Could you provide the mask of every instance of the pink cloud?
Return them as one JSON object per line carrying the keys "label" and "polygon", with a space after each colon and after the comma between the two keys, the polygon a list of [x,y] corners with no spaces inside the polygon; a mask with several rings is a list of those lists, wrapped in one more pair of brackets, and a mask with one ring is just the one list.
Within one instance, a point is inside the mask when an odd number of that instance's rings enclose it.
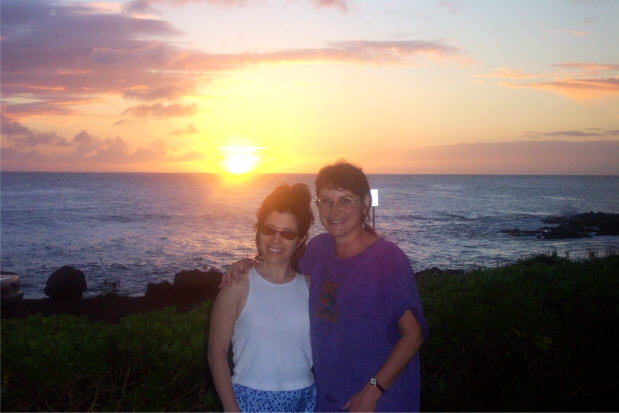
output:
{"label": "pink cloud", "polygon": [[[526,73],[506,68],[498,68],[493,72],[476,75],[480,78],[512,80],[499,83],[499,85],[514,88],[528,88],[556,92],[571,98],[593,98],[619,93],[619,75],[602,76],[619,70],[619,64],[584,62],[560,62],[552,65],[570,72],[546,73]],[[536,82],[515,82],[523,79],[541,79]]]}
{"label": "pink cloud", "polygon": [[553,66],[570,69],[582,69],[596,71],[619,71],[619,64],[605,64],[601,63],[579,62],[567,62],[563,63],[558,63]]}
{"label": "pink cloud", "polygon": [[[3,139],[1,151],[3,170],[110,170],[110,164],[122,169],[139,163],[180,162],[203,159],[203,155],[196,152],[181,153],[173,156],[169,155],[165,142],[159,139],[145,146],[130,150],[127,141],[121,137],[107,138],[98,138],[87,131],[82,130],[71,139],[67,139],[53,132],[41,132],[33,130],[3,115],[2,120],[2,133]],[[42,150],[51,147],[55,151]]]}
{"label": "pink cloud", "polygon": [[329,7],[339,9],[344,11],[348,10],[347,0],[311,0],[311,1],[315,6],[319,8],[322,7]]}
{"label": "pink cloud", "polygon": [[201,161],[205,159],[205,155],[201,153],[196,151],[192,151],[187,153],[176,156],[168,156],[166,157],[166,161],[173,162],[186,162]]}
{"label": "pink cloud", "polygon": [[508,82],[502,84],[513,88],[526,88],[546,90],[559,93],[569,97],[578,98],[588,98],[599,97],[605,95],[619,94],[619,76],[602,78],[568,79],[558,79],[546,82],[524,83],[518,83]]}
{"label": "pink cloud", "polygon": [[551,73],[525,73],[520,71],[514,70],[507,68],[498,68],[493,72],[476,75],[480,78],[499,79],[522,79],[541,78],[555,75]]}
{"label": "pink cloud", "polygon": [[[507,68],[498,68],[493,72],[476,75],[480,78],[493,79],[507,79],[512,81],[502,82],[498,85],[514,88],[526,88],[551,91],[559,93],[571,98],[594,98],[619,93],[619,75],[612,76],[612,72],[619,72],[619,64],[612,63],[578,62],[561,62],[552,65],[568,72],[548,73],[525,73]],[[515,82],[523,79],[541,79],[536,82]]]}
{"label": "pink cloud", "polygon": [[[371,41],[356,41],[332,43],[323,48],[307,49],[289,49],[265,53],[217,54],[181,48],[161,39],[176,35],[178,31],[167,22],[154,18],[136,17],[110,7],[104,8],[86,3],[64,3],[54,4],[40,0],[4,0],[2,4],[2,37],[0,46],[3,96],[7,113],[22,117],[36,114],[75,115],[78,107],[108,95],[116,95],[143,101],[173,101],[195,92],[197,86],[219,71],[230,70],[266,63],[311,62],[337,62],[361,64],[401,64],[409,59],[424,56],[433,59],[460,58],[460,51],[456,48],[437,41],[414,40],[395,42]],[[322,1],[321,6],[344,7],[347,1]],[[16,104],[14,98],[24,97],[34,100],[32,104]],[[148,6],[153,2],[133,3],[133,7]]]}
{"label": "pink cloud", "polygon": [[[383,164],[376,164],[377,153],[373,153],[367,160],[383,172],[405,171],[412,173],[464,174],[601,174],[606,175],[619,174],[619,141],[597,141],[580,142],[554,141],[520,141],[446,145],[421,148],[414,150],[385,154],[380,157],[386,159]],[[363,163],[364,159],[358,161]]]}
{"label": "pink cloud", "polygon": [[216,55],[204,53],[179,53],[174,59],[170,61],[168,67],[177,70],[187,70],[191,71],[208,70],[214,71],[235,69],[247,66],[266,63],[305,62],[336,62],[366,64],[396,64],[404,62],[408,58],[418,56],[428,56],[436,58],[455,58],[461,55],[457,48],[437,42],[413,40],[405,41],[361,41],[335,42],[324,48],[304,49],[290,49],[266,53],[255,53]]}
{"label": "pink cloud", "polygon": [[170,133],[171,135],[176,136],[190,135],[199,133],[199,129],[195,126],[196,125],[192,123],[190,124],[189,124],[184,128],[176,130]]}
{"label": "pink cloud", "polygon": [[[128,4],[127,9],[129,11],[139,11],[137,12],[149,11],[158,4],[166,3],[167,4],[174,4],[180,6],[192,3],[206,3],[222,7],[239,6],[244,6],[251,3],[247,0],[134,0]],[[317,7],[317,8],[326,7],[336,8],[345,11],[348,9],[349,0],[310,0],[308,1]]]}
{"label": "pink cloud", "polygon": [[149,88],[144,86],[140,86],[125,90],[123,93],[123,97],[147,101],[160,100],[169,100],[178,98],[193,90],[192,85],[171,85],[157,88]]}
{"label": "pink cloud", "polygon": [[134,0],[126,5],[126,10],[130,12],[140,12],[151,11],[153,7],[159,4],[173,4],[179,6],[194,3],[206,3],[224,7],[235,6],[241,6],[247,4],[247,0]]}
{"label": "pink cloud", "polygon": [[35,131],[8,117],[2,115],[0,129],[4,142],[11,143],[17,147],[33,147],[41,145],[63,146],[67,146],[70,144],[65,139],[54,132],[47,132],[43,133]]}
{"label": "pink cloud", "polygon": [[589,31],[585,31],[569,29],[561,29],[556,31],[561,34],[566,34],[575,37],[581,37],[590,36],[592,33]]}
{"label": "pink cloud", "polygon": [[167,105],[159,103],[150,105],[141,105],[129,108],[124,111],[122,115],[126,115],[140,117],[150,117],[159,118],[176,117],[191,116],[198,110],[195,104],[188,105],[178,104],[171,104]]}

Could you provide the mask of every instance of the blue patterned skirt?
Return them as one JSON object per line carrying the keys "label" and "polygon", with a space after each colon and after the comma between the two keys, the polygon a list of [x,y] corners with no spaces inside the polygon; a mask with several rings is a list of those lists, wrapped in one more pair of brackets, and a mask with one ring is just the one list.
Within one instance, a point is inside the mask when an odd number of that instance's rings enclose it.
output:
{"label": "blue patterned skirt", "polygon": [[315,384],[302,389],[290,391],[271,391],[257,390],[238,384],[233,384],[234,392],[241,412],[313,412],[316,398],[316,388]]}

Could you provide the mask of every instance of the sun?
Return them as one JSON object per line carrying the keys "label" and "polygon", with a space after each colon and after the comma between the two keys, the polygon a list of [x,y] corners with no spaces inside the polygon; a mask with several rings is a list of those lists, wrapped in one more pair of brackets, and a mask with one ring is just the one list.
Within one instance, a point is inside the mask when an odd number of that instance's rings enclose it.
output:
{"label": "sun", "polygon": [[223,155],[222,166],[225,171],[231,174],[238,175],[245,174],[251,172],[257,165],[259,158],[256,154],[256,152],[259,148],[247,146],[227,146],[220,149]]}

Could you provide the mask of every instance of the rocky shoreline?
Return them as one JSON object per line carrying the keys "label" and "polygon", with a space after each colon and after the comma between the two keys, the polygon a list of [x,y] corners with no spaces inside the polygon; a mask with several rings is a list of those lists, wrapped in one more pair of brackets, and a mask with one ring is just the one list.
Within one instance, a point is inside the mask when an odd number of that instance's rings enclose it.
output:
{"label": "rocky shoreline", "polygon": [[[175,307],[176,311],[182,313],[188,312],[206,302],[215,298],[218,292],[222,274],[219,270],[212,269],[205,272],[200,270],[182,271],[176,274],[173,283],[166,281],[159,283],[148,283],[145,296],[125,296],[112,292],[105,293],[92,297],[23,299],[18,302],[2,306],[1,318],[21,318],[33,315],[49,316],[54,315],[66,315],[85,316],[92,321],[118,322],[122,318],[133,313],[143,313],[160,310],[169,307]],[[464,273],[464,270],[443,270],[436,267],[416,272],[418,278],[440,274],[457,273]]]}
{"label": "rocky shoreline", "polygon": [[[33,299],[23,299],[15,303],[3,303],[1,317],[6,318],[23,317],[40,314],[46,316],[57,314],[67,314],[87,317],[93,321],[117,322],[126,315],[160,310],[169,307],[175,307],[178,312],[187,312],[207,301],[215,298],[222,275],[221,271],[213,268],[206,271],[195,270],[178,272],[174,277],[173,283],[166,281],[157,284],[149,282],[144,296],[137,297],[118,295],[112,286],[111,291],[94,297],[82,298],[81,294],[86,288],[82,272],[69,267],[64,267],[51,274],[44,292],[51,298]],[[601,235],[619,235],[619,214],[591,212],[570,216],[561,216],[544,218],[543,223],[555,226],[545,226],[536,230],[505,229],[500,232],[516,236],[533,236],[544,239],[579,238]],[[462,270],[444,270],[434,267],[417,273],[417,277],[449,273],[464,273]]]}
{"label": "rocky shoreline", "polygon": [[173,283],[166,281],[159,283],[148,283],[145,296],[135,297],[119,295],[113,291],[98,296],[85,298],[78,297],[62,297],[35,299],[23,299],[16,303],[2,305],[1,319],[26,317],[32,315],[42,315],[47,316],[61,314],[85,316],[92,321],[118,322],[122,317],[135,313],[144,313],[163,309],[167,307],[175,307],[177,312],[187,312],[216,296],[222,273],[214,268],[205,272],[200,270],[182,271],[176,274]]}

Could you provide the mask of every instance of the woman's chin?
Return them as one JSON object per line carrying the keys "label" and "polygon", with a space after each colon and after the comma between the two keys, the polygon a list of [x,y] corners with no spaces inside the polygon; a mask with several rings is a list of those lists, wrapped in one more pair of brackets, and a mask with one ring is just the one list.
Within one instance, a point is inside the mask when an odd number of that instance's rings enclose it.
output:
{"label": "woman's chin", "polygon": [[275,266],[285,265],[290,263],[291,261],[291,256],[286,255],[282,254],[268,254],[264,255],[263,253],[263,263],[268,265]]}

